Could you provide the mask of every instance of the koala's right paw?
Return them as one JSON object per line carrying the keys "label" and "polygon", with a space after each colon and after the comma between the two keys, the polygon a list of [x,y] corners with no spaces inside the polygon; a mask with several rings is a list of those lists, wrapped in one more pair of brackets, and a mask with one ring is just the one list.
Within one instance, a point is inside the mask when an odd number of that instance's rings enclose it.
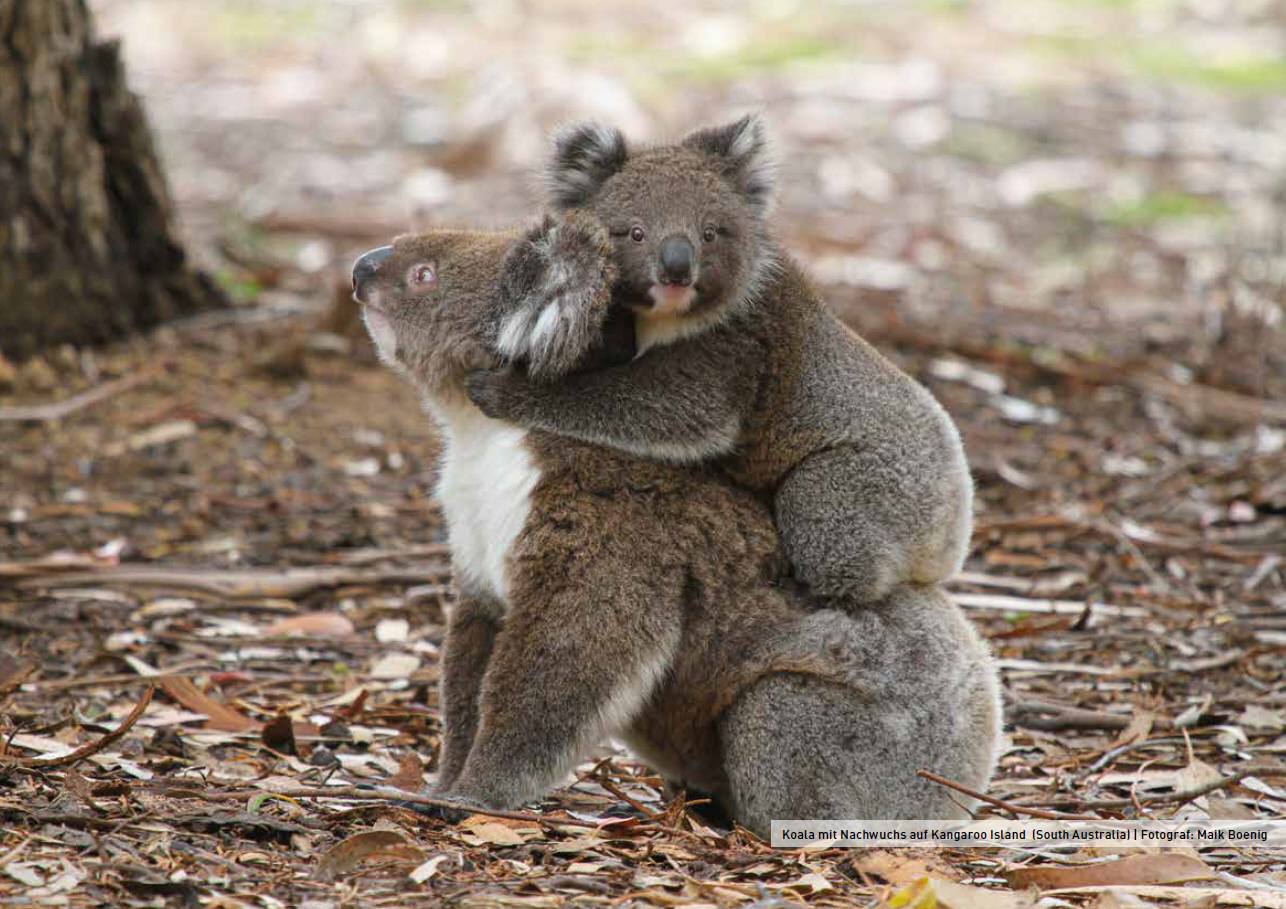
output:
{"label": "koala's right paw", "polygon": [[500,312],[495,345],[498,352],[511,360],[525,362],[529,376],[546,382],[566,374],[601,338],[611,298],[611,287],[615,274],[608,232],[593,216],[583,212],[572,212],[559,219],[548,217],[511,250],[503,264],[500,288]]}

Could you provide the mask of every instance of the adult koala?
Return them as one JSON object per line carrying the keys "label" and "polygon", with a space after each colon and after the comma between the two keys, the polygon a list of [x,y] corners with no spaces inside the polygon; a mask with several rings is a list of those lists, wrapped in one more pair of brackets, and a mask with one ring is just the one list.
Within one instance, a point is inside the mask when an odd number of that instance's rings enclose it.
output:
{"label": "adult koala", "polygon": [[404,237],[360,257],[353,269],[354,292],[382,358],[418,388],[445,438],[437,493],[449,527],[458,598],[450,613],[443,659],[444,744],[437,795],[486,807],[510,807],[539,796],[558,783],[595,742],[608,735],[621,737],[673,785],[712,795],[736,821],[766,838],[773,818],[956,818],[966,810],[950,793],[915,776],[921,766],[977,789],[985,787],[995,763],[1000,725],[996,676],[985,643],[937,586],[904,586],[854,615],[826,609],[803,592],[777,584],[786,567],[768,508],[711,471],[662,463],[488,418],[470,401],[464,386],[470,371],[492,364],[496,336],[523,305],[547,320],[526,366],[552,376],[574,363],[608,305],[614,273],[609,236],[591,217],[574,213],[523,233],[438,230]]}

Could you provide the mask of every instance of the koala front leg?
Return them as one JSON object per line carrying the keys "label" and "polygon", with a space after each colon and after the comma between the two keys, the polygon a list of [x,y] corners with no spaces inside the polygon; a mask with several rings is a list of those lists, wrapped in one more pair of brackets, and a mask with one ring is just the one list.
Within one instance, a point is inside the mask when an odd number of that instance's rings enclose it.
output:
{"label": "koala front leg", "polygon": [[479,710],[480,693],[485,672],[490,662],[499,628],[496,618],[503,613],[502,605],[491,596],[462,592],[450,612],[442,658],[442,674],[440,689],[444,727],[439,760],[438,791],[448,791],[459,776],[475,739]]}
{"label": "koala front leg", "polygon": [[479,370],[469,375],[465,385],[471,400],[489,417],[650,458],[681,463],[694,463],[724,455],[735,447],[742,428],[743,410],[752,404],[763,358],[752,340],[729,330],[719,329],[644,354],[629,363],[570,375],[556,383],[538,383],[516,371]]}
{"label": "koala front leg", "polygon": [[462,773],[444,795],[493,808],[512,807],[545,794],[605,735],[623,729],[636,716],[669,669],[681,635],[675,601],[658,610],[656,602],[636,603],[631,596],[601,599],[611,584],[596,583],[558,592],[528,610],[508,615],[482,686],[478,731]]}

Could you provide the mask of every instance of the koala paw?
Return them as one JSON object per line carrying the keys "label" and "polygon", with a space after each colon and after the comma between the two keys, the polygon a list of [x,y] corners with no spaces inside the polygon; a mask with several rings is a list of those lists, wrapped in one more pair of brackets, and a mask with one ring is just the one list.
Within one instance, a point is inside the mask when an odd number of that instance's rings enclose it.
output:
{"label": "koala paw", "polygon": [[425,796],[452,804],[460,807],[450,807],[410,803],[405,803],[405,806],[423,815],[452,824],[458,823],[475,812],[478,806],[469,799],[448,794],[429,791],[424,793]]}
{"label": "koala paw", "polygon": [[601,224],[588,213],[573,212],[558,220],[548,217],[510,250],[502,267],[495,347],[500,354],[512,360],[524,361],[533,378],[552,379],[568,373],[584,353],[600,341],[611,298],[611,286],[615,276],[609,237]]}
{"label": "koala paw", "polygon": [[516,397],[516,389],[522,384],[511,369],[478,369],[468,373],[465,380],[466,391],[470,399],[485,415],[494,419],[512,419],[513,402]]}

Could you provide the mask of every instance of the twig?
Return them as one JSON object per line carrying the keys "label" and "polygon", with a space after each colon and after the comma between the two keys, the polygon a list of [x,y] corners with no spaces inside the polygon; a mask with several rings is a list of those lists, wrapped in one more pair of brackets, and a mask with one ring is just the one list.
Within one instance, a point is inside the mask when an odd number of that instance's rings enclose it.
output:
{"label": "twig", "polygon": [[[345,800],[371,800],[396,802],[440,808],[452,811],[464,811],[512,820],[526,821],[548,827],[570,826],[591,829],[602,829],[603,824],[571,818],[551,818],[535,813],[487,808],[411,793],[395,793],[351,787],[330,787],[326,788],[305,788],[279,791],[274,794],[290,798],[333,798]],[[650,820],[640,820],[637,825],[678,835],[693,835],[688,831],[662,825]],[[264,790],[247,790],[239,795],[260,793]]]}
{"label": "twig", "polygon": [[36,405],[23,405],[0,408],[0,422],[55,422],[98,402],[152,380],[156,370],[149,370],[104,383],[59,402]]}
{"label": "twig", "polygon": [[[950,592],[951,600],[963,608],[1017,612],[1046,613],[1068,615],[1081,615],[1087,609],[1084,601],[1035,598],[1007,595]],[[1095,614],[1107,616],[1132,617],[1143,617],[1149,613],[1141,607],[1119,606],[1093,601],[1090,605]]]}
{"label": "twig", "polygon": [[917,775],[930,781],[970,796],[981,801],[1017,814],[1023,814],[1044,819],[1061,820],[1071,819],[1078,820],[1097,820],[1088,817],[1041,809],[1023,807],[970,789],[960,784],[937,775],[925,769],[918,769]]}
{"label": "twig", "polygon": [[1155,805],[1177,803],[1181,804],[1209,793],[1237,783],[1249,776],[1266,772],[1270,768],[1254,767],[1240,770],[1225,778],[1193,788],[1155,796],[1129,797],[1078,802],[1081,808],[1091,810]]}
{"label": "twig", "polygon": [[[1034,697],[1013,704],[1011,718],[1015,724],[1039,730],[1049,730],[1066,728],[1081,729],[1105,729],[1114,730],[1127,728],[1131,720],[1129,716],[1087,709]],[[1053,713],[1052,717],[1041,719],[1023,717],[1032,713]]]}
{"label": "twig", "polygon": [[150,702],[155,689],[149,685],[136,705],[117,727],[100,738],[81,747],[63,756],[51,758],[28,758],[16,756],[5,757],[5,761],[12,761],[26,767],[45,768],[64,766],[71,766],[100,751],[123,736],[139,719]]}
{"label": "twig", "polygon": [[16,582],[20,588],[66,587],[118,584],[180,589],[225,598],[269,597],[296,598],[320,589],[359,584],[419,583],[428,578],[444,576],[446,565],[424,565],[385,570],[335,567],[321,567],[263,571],[249,570],[225,571],[221,570],[133,565],[115,568],[31,577]]}

